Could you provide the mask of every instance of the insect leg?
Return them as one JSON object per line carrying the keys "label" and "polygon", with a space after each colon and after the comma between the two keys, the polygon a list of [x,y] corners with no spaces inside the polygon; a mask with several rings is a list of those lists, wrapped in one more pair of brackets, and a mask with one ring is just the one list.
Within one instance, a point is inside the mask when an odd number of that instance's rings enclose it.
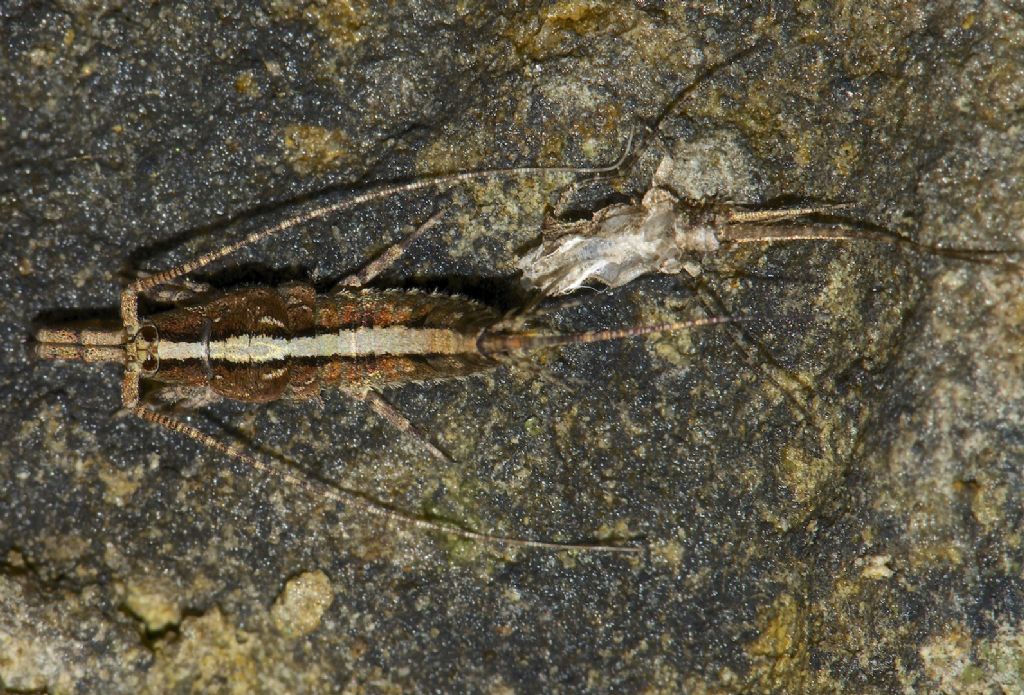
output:
{"label": "insect leg", "polygon": [[431,176],[403,183],[381,185],[336,201],[314,205],[275,224],[253,231],[243,238],[161,272],[133,281],[121,293],[121,317],[126,331],[130,334],[136,334],[140,327],[138,312],[138,295],[155,286],[164,284],[201,268],[246,246],[260,242],[311,221],[367,203],[385,199],[398,194],[431,188],[440,189],[453,186],[461,182],[500,177],[535,175],[548,175],[560,173],[581,174],[599,174],[617,170],[629,155],[628,143],[626,153],[612,166],[589,168],[557,167],[519,167],[492,169]]}
{"label": "insect leg", "polygon": [[210,293],[212,288],[209,284],[182,277],[176,279],[173,283],[165,284],[151,288],[145,292],[146,298],[153,302],[165,304],[182,304]]}
{"label": "insect leg", "polygon": [[166,412],[179,413],[186,413],[221,402],[223,398],[212,389],[204,386],[168,385],[145,395],[144,401],[152,407]]}
{"label": "insect leg", "polygon": [[562,543],[507,537],[468,530],[449,523],[434,521],[417,517],[371,499],[357,492],[349,490],[294,472],[283,462],[276,462],[253,455],[238,444],[224,442],[182,421],[150,409],[141,404],[130,409],[132,413],[141,419],[192,439],[203,445],[247,464],[256,470],[301,490],[312,500],[326,498],[334,502],[357,507],[364,512],[392,522],[452,535],[470,540],[503,546],[544,549],[560,551],[571,550],[608,553],[633,554],[642,552],[644,548],[603,544]]}
{"label": "insect leg", "polygon": [[452,463],[451,459],[424,435],[396,408],[385,400],[382,395],[371,389],[364,393],[350,392],[353,396],[365,402],[381,417],[396,429],[414,439],[433,456],[447,463]]}
{"label": "insect leg", "polygon": [[386,249],[376,258],[359,271],[344,278],[338,283],[338,287],[360,288],[367,284],[378,275],[395,263],[422,234],[432,228],[441,220],[445,211],[443,210],[436,213],[414,231]]}
{"label": "insect leg", "polygon": [[342,199],[314,205],[275,224],[253,231],[243,238],[161,272],[132,282],[122,293],[122,316],[129,331],[138,331],[137,294],[157,285],[163,284],[201,268],[246,246],[260,242],[308,222],[364,204],[385,199],[394,195],[432,188],[444,189],[462,182],[492,178],[535,175],[548,175],[561,173],[581,175],[605,173],[616,170],[626,158],[621,158],[612,166],[587,168],[563,167],[519,167],[490,169],[430,176],[402,183],[380,185]]}
{"label": "insect leg", "polygon": [[953,248],[919,242],[896,232],[869,223],[836,220],[828,224],[788,222],[786,220],[810,215],[827,214],[841,210],[847,205],[830,205],[820,207],[773,210],[731,210],[727,212],[725,222],[717,231],[718,239],[724,244],[759,243],[767,244],[797,241],[864,241],[898,246],[920,253],[993,267],[1008,272],[1022,272],[1024,265],[1011,258],[1022,253],[1024,248]]}

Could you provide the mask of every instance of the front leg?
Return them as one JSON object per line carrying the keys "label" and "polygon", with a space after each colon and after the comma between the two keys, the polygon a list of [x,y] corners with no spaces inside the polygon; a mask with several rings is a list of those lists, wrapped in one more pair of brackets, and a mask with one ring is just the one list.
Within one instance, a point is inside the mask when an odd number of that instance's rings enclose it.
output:
{"label": "front leg", "polygon": [[[182,304],[207,295],[211,292],[211,285],[184,277],[180,277],[168,282],[145,288],[141,293],[148,301],[158,304]],[[143,271],[136,271],[132,279],[133,283],[144,280],[153,274]]]}
{"label": "front leg", "polygon": [[131,404],[123,403],[122,407],[112,415],[115,419],[132,415],[138,407],[174,417],[191,413],[201,408],[220,402],[223,398],[207,387],[201,386],[179,385],[164,385],[151,390],[147,389],[141,396],[136,391],[135,402]]}
{"label": "front leg", "polygon": [[204,386],[168,385],[147,393],[143,399],[144,403],[156,410],[179,414],[188,413],[207,406],[221,402],[223,398],[211,389]]}

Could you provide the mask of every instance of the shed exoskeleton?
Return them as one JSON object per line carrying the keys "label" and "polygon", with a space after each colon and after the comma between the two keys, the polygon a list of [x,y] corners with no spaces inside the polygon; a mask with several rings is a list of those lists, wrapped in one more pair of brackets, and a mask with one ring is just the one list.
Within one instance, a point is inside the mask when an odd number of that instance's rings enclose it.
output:
{"label": "shed exoskeleton", "polygon": [[[561,172],[602,173],[616,167],[596,169],[522,168],[453,174],[377,188],[336,202],[318,205],[181,265],[131,283],[121,294],[121,324],[104,327],[40,327],[35,333],[35,354],[42,359],[91,362],[113,361],[125,365],[121,393],[124,409],[142,419],[188,437],[318,497],[357,506],[370,513],[392,520],[479,541],[512,546],[625,553],[641,552],[641,547],[604,543],[563,543],[498,536],[418,517],[299,473],[283,462],[259,456],[239,444],[225,442],[153,406],[170,402],[186,407],[222,398],[256,404],[282,399],[316,399],[323,388],[339,388],[364,401],[396,428],[413,436],[436,457],[446,456],[378,393],[382,387],[465,376],[551,346],[602,341],[717,324],[735,319],[710,318],[571,334],[544,334],[512,327],[500,313],[480,303],[462,297],[413,291],[367,289],[363,286],[398,257],[417,236],[432,225],[433,219],[328,294],[317,294],[311,285],[301,283],[238,289],[214,296],[200,296],[182,305],[144,318],[139,312],[139,295],[174,281],[241,248],[273,236],[311,220],[400,193],[485,177]],[[154,384],[144,398],[141,383]]]}

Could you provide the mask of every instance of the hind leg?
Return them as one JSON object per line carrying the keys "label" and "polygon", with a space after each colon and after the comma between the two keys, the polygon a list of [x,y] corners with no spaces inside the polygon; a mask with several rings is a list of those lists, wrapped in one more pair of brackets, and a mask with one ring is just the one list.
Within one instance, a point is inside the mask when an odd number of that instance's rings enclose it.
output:
{"label": "hind leg", "polygon": [[435,445],[421,432],[413,424],[405,415],[391,404],[378,392],[372,389],[358,391],[346,389],[347,394],[367,404],[379,416],[400,432],[416,441],[422,449],[426,451],[432,456],[446,463],[452,463],[451,458]]}

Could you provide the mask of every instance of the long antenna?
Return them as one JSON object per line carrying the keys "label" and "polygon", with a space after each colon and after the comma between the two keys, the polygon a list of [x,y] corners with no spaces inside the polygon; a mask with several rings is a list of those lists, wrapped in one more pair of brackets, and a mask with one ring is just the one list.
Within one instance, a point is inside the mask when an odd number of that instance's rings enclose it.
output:
{"label": "long antenna", "polygon": [[304,476],[292,471],[282,462],[274,462],[255,456],[236,444],[226,443],[182,421],[152,410],[141,404],[132,408],[131,412],[143,420],[191,438],[201,444],[245,463],[262,473],[302,490],[312,499],[320,497],[339,503],[358,507],[363,511],[388,521],[448,534],[471,540],[504,546],[563,551],[580,551],[617,554],[637,554],[643,552],[644,548],[603,544],[563,543],[515,538],[468,530],[451,524],[420,518],[371,500],[358,494],[317,479]]}
{"label": "long antenna", "polygon": [[507,332],[483,333],[478,344],[481,351],[486,354],[521,353],[554,346],[600,342],[671,331],[748,320],[744,318],[734,317],[712,317],[700,319],[605,330],[574,333],[540,335],[528,332]]}
{"label": "long antenna", "polygon": [[447,188],[463,182],[490,178],[567,173],[579,175],[608,173],[616,170],[627,160],[634,136],[632,130],[623,153],[613,165],[597,167],[540,167],[534,166],[487,169],[423,177],[413,181],[381,185],[337,201],[317,205],[289,217],[273,225],[252,232],[240,240],[226,245],[171,268],[134,281],[126,287],[121,296],[122,319],[128,332],[135,333],[139,327],[137,304],[137,294],[156,286],[168,282],[205,266],[246,246],[257,243],[308,222],[367,203],[384,199],[399,194],[430,188]]}

